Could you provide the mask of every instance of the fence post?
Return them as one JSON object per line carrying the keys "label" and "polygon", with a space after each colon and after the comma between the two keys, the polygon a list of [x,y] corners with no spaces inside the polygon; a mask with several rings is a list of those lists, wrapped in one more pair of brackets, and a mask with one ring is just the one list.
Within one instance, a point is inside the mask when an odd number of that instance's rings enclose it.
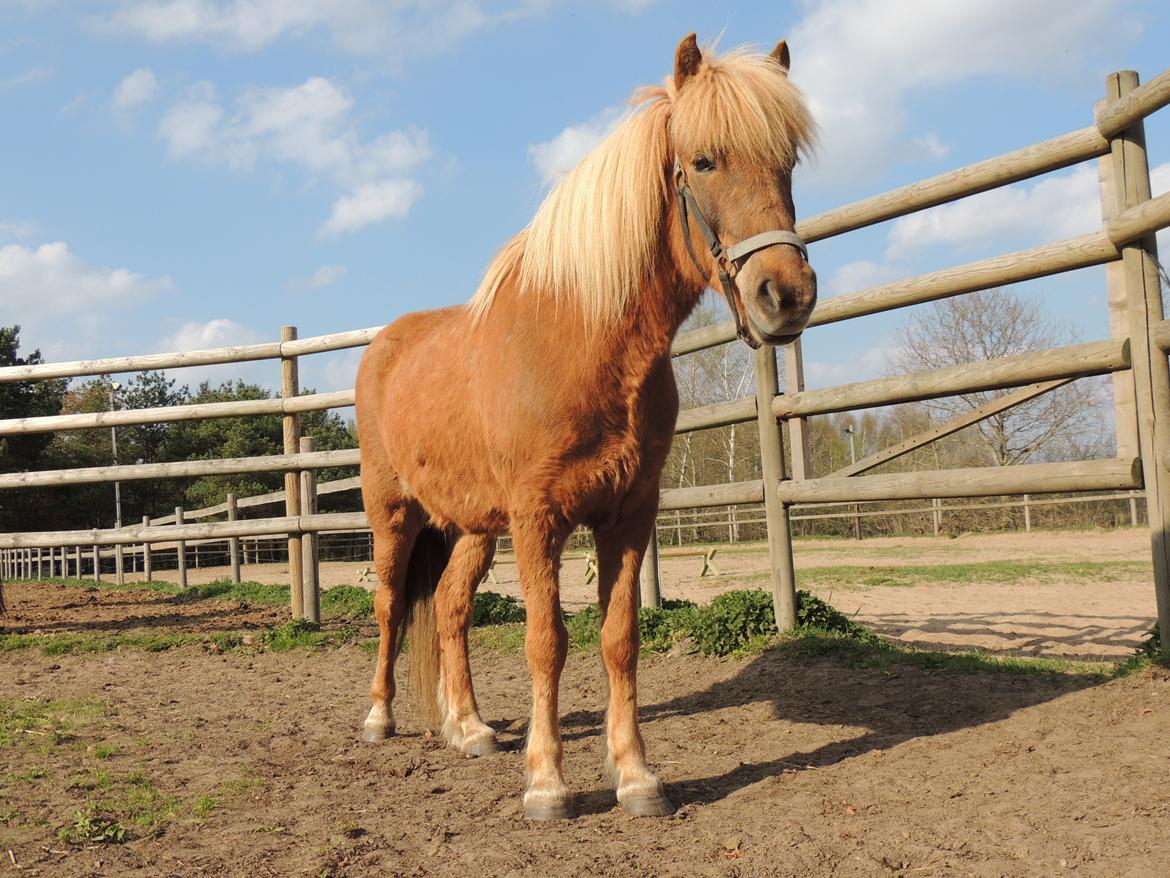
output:
{"label": "fence post", "polygon": [[[180,588],[185,590],[188,586],[187,575],[186,552],[186,542],[178,539],[176,551],[178,584]],[[179,506],[175,510],[175,522],[176,526],[180,526],[184,524],[183,514],[183,507]]]}
{"label": "fence post", "polygon": [[779,483],[785,474],[782,437],[779,421],[772,412],[772,401],[779,389],[775,350],[771,345],[764,345],[755,352],[755,370],[764,500],[775,617],[779,630],[795,628],[797,620],[796,589],[789,510],[780,500],[778,494]]}
{"label": "fence post", "polygon": [[932,514],[933,536],[939,536],[941,529],[941,498],[936,498],[932,500]]}
{"label": "fence post", "polygon": [[[1170,520],[1170,476],[1159,461],[1160,456],[1170,450],[1170,370],[1166,356],[1154,344],[1150,334],[1151,326],[1164,318],[1155,237],[1151,234],[1122,248],[1122,266],[1129,322],[1132,369],[1137,407],[1138,431],[1151,542],[1155,590],[1160,632],[1163,644],[1170,643],[1170,534],[1166,531]],[[1114,185],[1118,209],[1128,209],[1150,199],[1151,191],[1143,122],[1139,120],[1111,141]],[[1138,75],[1131,70],[1109,75],[1106,81],[1106,97],[1111,102],[1120,99],[1138,86]]]}
{"label": "fence post", "polygon": [[[290,532],[288,536],[288,550],[291,608],[293,618],[301,618],[304,614],[302,539],[299,532]],[[297,339],[297,329],[293,326],[281,326],[280,339],[282,343],[281,372],[282,398],[289,399],[299,395],[299,381],[297,357],[283,355],[283,343]],[[295,454],[299,451],[300,429],[300,414],[286,414],[283,418],[284,454]],[[301,506],[299,486],[300,480],[298,471],[285,473],[286,515],[292,517],[299,515]]]}
{"label": "fence post", "polygon": [[39,581],[43,579],[43,549],[38,547],[36,551],[36,579]]}
{"label": "fence post", "polygon": [[[319,537],[316,532],[304,533],[302,538],[303,602],[304,618],[309,622],[320,623],[319,568]],[[300,514],[306,517],[317,513],[317,473],[314,468],[300,471]],[[313,437],[304,437],[299,440],[299,450],[303,453],[315,452],[315,441]]]}
{"label": "fence post", "polygon": [[[241,582],[240,553],[240,539],[236,536],[230,536],[229,541],[229,555],[232,581],[237,584]],[[237,499],[235,494],[228,492],[227,497],[227,518],[229,522],[235,522],[238,517]]]}
{"label": "fence post", "polygon": [[[795,417],[787,420],[791,466],[791,479],[800,480],[809,478],[809,463],[806,419],[802,417]],[[799,338],[790,344],[783,347],[785,380],[785,390],[790,396],[805,390],[802,343]]]}
{"label": "fence post", "polygon": [[1137,508],[1136,491],[1131,491],[1128,503],[1129,504],[1130,520],[1131,527],[1137,527],[1138,523]]}
{"label": "fence post", "polygon": [[1031,532],[1031,513],[1030,494],[1023,494],[1023,508],[1025,528],[1025,532]]}
{"label": "fence post", "polygon": [[[148,582],[152,582],[152,559],[151,546],[149,542],[144,542],[142,547],[143,555],[143,569],[144,581]],[[150,527],[150,516],[144,515],[142,521],[143,527]]]}
{"label": "fence post", "polygon": [[657,531],[657,522],[655,518],[639,575],[640,603],[641,607],[661,607],[661,584],[659,546]]}
{"label": "fence post", "polygon": [[92,577],[94,582],[101,582],[100,563],[100,559],[99,546],[95,545],[92,548],[92,562],[93,566]]}

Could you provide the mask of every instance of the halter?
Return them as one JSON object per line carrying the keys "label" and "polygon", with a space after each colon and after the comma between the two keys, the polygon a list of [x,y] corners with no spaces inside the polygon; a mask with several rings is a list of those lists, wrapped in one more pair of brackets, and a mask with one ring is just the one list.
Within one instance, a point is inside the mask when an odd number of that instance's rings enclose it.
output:
{"label": "halter", "polygon": [[736,301],[734,279],[744,261],[755,252],[773,245],[787,245],[797,248],[807,263],[808,257],[806,245],[796,232],[784,230],[771,230],[757,234],[729,247],[724,247],[703,215],[686,180],[685,172],[681,163],[676,156],[674,175],[679,210],[684,232],[684,242],[691,259],[701,274],[707,274],[698,260],[691,241],[690,218],[692,214],[713,258],[729,308],[735,319],[738,337],[753,348],[758,346],[748,332]]}

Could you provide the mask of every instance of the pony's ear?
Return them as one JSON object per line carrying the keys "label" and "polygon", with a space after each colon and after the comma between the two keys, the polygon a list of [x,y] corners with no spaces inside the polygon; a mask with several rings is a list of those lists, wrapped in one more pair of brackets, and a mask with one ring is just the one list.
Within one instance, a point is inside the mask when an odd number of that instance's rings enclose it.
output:
{"label": "pony's ear", "polygon": [[777,43],[770,56],[774,60],[781,66],[786,73],[790,70],[791,64],[790,52],[785,39],[781,39]]}
{"label": "pony's ear", "polygon": [[685,81],[698,72],[702,59],[701,53],[697,44],[696,34],[692,33],[683,38],[676,50],[674,80],[675,88],[681,88]]}

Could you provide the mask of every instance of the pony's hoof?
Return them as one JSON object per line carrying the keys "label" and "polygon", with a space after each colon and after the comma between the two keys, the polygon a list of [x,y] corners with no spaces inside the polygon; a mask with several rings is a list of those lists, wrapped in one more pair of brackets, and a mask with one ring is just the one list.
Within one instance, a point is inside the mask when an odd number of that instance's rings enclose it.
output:
{"label": "pony's hoof", "polygon": [[619,803],[628,814],[635,817],[660,817],[669,816],[675,813],[675,807],[663,793],[659,792],[654,794],[645,794],[628,796]]}
{"label": "pony's hoof", "polygon": [[546,795],[534,795],[530,793],[525,795],[524,802],[524,813],[526,818],[532,820],[564,820],[573,819],[575,815],[571,795],[566,794],[562,796]]}
{"label": "pony's hoof", "polygon": [[379,724],[373,725],[368,724],[363,726],[361,737],[361,741],[369,743],[376,743],[384,741],[395,734],[395,727],[392,725],[383,725]]}
{"label": "pony's hoof", "polygon": [[460,752],[469,757],[479,757],[497,753],[502,749],[494,733],[489,733],[465,739],[459,747]]}

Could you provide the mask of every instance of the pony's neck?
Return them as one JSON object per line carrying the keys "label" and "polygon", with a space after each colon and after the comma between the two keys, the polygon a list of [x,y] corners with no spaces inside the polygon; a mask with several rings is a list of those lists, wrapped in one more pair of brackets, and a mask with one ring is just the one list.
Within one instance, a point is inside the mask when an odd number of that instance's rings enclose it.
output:
{"label": "pony's neck", "polygon": [[[707,286],[707,279],[691,260],[686,245],[680,215],[674,198],[668,195],[662,207],[663,219],[659,226],[659,240],[650,274],[638,296],[631,302],[620,331],[636,346],[649,353],[667,354],[678,330],[694,309]],[[674,193],[668,166],[664,171],[668,181],[667,193]]]}

